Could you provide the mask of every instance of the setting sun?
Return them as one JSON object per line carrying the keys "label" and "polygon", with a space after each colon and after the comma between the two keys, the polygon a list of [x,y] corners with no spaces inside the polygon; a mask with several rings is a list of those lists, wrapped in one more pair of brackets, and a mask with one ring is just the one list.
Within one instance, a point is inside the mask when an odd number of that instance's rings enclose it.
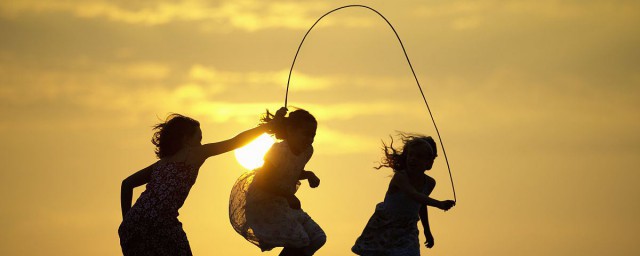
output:
{"label": "setting sun", "polygon": [[235,150],[235,156],[239,164],[249,170],[252,170],[259,167],[263,165],[264,161],[263,158],[266,153],[275,141],[273,137],[267,134],[263,134],[247,145],[239,149]]}

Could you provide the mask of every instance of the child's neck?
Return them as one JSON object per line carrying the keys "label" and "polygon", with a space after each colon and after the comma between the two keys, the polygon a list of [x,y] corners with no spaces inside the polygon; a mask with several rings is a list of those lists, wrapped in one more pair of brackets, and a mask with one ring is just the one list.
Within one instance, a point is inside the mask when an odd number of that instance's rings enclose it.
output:
{"label": "child's neck", "polygon": [[419,171],[413,170],[407,168],[407,174],[410,176],[415,177],[419,177],[425,174]]}

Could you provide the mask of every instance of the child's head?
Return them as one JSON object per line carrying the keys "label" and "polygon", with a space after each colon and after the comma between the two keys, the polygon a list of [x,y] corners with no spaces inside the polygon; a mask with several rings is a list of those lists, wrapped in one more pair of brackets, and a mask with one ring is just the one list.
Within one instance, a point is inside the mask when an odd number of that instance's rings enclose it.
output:
{"label": "child's head", "polygon": [[[317,122],[314,116],[307,111],[302,109],[298,109],[290,113],[284,119],[280,126],[275,127],[268,133],[274,134],[279,139],[285,140],[293,147],[302,150],[308,147],[313,143],[317,128]],[[270,122],[274,116],[267,111],[266,115],[262,119],[263,123]]]}
{"label": "child's head", "polygon": [[202,135],[199,122],[191,118],[178,114],[169,114],[164,123],[160,123],[154,126],[153,130],[156,130],[151,141],[156,147],[155,152],[157,157],[161,159],[165,157],[171,156],[187,145],[198,145],[201,143]]}
{"label": "child's head", "polygon": [[436,144],[432,137],[413,134],[400,133],[400,137],[404,144],[401,151],[399,151],[393,147],[393,138],[391,138],[391,142],[388,147],[383,141],[383,148],[385,155],[380,166],[376,168],[389,167],[395,171],[399,170],[416,171],[422,172],[426,170],[430,170],[437,155],[437,149]]}

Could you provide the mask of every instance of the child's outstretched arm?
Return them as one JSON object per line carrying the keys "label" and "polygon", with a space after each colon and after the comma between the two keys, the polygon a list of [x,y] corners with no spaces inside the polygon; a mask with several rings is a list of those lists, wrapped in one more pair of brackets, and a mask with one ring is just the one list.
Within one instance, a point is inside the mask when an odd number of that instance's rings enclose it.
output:
{"label": "child's outstretched arm", "polygon": [[263,133],[267,131],[269,124],[265,124],[245,131],[240,133],[234,137],[230,139],[218,142],[205,144],[201,146],[199,151],[200,157],[204,160],[212,156],[218,155],[241,147],[247,144],[257,137]]}
{"label": "child's outstretched arm", "polygon": [[423,227],[424,233],[426,240],[425,244],[427,248],[432,248],[434,245],[434,239],[430,229],[429,221],[428,216],[428,212],[427,205],[421,205],[421,206],[419,210],[419,216]]}
{"label": "child's outstretched arm", "polygon": [[278,110],[273,120],[268,123],[259,126],[242,132],[234,137],[230,139],[224,141],[213,143],[209,143],[201,146],[198,153],[203,162],[209,157],[221,154],[244,146],[262,134],[267,131],[274,125],[278,124],[284,117],[286,113],[287,109],[283,107]]}
{"label": "child's outstretched arm", "polygon": [[441,201],[433,199],[426,195],[417,191],[411,184],[407,174],[400,172],[396,172],[392,178],[391,183],[397,187],[415,201],[425,205],[432,206],[446,211],[450,209],[455,203],[450,200],[445,201]]}
{"label": "child's outstretched arm", "polygon": [[130,209],[133,195],[133,190],[134,188],[145,184],[149,182],[153,168],[153,167],[157,162],[131,175],[122,181],[121,188],[121,204],[122,214],[123,218]]}

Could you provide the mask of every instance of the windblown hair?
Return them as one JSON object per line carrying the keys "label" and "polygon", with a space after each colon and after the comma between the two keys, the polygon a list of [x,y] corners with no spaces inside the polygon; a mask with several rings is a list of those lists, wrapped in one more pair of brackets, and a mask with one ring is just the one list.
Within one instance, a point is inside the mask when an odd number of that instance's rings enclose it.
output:
{"label": "windblown hair", "polygon": [[[287,134],[286,127],[289,126],[295,127],[300,126],[304,124],[312,124],[317,125],[317,121],[314,116],[307,111],[303,109],[297,109],[294,111],[289,113],[287,117],[285,117],[283,121],[280,125],[272,127],[267,133],[272,134],[278,139],[287,139]],[[266,112],[260,120],[261,124],[267,123],[274,119],[274,114],[270,113],[268,108]]]}
{"label": "windblown hair", "polygon": [[156,146],[155,153],[158,158],[161,159],[165,157],[171,156],[181,149],[183,141],[186,137],[191,136],[196,132],[200,125],[198,121],[188,117],[174,113],[168,116],[164,122],[155,125],[153,128],[155,132],[152,137],[151,142]]}
{"label": "windblown hair", "polygon": [[406,169],[406,159],[409,148],[419,144],[426,143],[433,149],[434,157],[437,156],[437,149],[436,144],[434,140],[431,136],[427,136],[416,134],[411,134],[402,132],[398,132],[398,136],[404,145],[401,150],[397,149],[393,147],[393,138],[394,137],[390,136],[391,140],[390,144],[388,145],[382,140],[384,155],[380,164],[376,169],[380,169],[386,167],[393,169],[393,172]]}

